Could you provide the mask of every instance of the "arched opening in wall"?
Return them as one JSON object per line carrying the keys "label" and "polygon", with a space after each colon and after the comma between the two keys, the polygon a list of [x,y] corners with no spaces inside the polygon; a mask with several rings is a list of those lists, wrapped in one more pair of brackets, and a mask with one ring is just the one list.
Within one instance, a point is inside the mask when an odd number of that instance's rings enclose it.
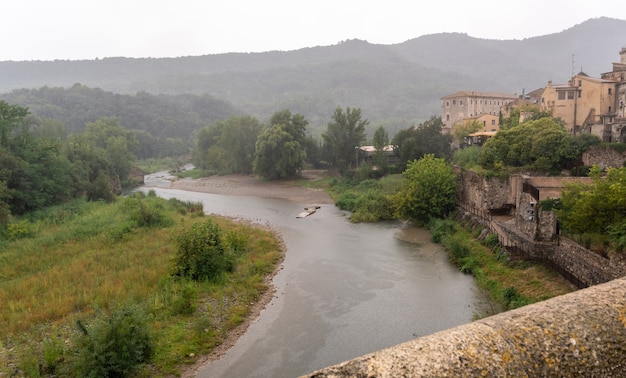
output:
{"label": "arched opening in wall", "polygon": [[619,139],[621,143],[626,143],[626,125],[623,125],[620,133],[620,137]]}

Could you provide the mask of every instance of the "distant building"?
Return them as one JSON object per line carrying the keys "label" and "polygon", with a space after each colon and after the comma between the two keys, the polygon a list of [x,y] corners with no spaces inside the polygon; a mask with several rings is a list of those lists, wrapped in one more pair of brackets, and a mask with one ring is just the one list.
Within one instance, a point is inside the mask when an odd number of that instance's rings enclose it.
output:
{"label": "distant building", "polygon": [[519,97],[514,94],[510,94],[491,92],[461,91],[441,98],[441,116],[443,124],[443,128],[442,132],[450,134],[454,124],[462,122],[468,118],[474,118],[483,115],[492,115],[499,118],[501,107],[510,103]]}
{"label": "distant building", "polygon": [[626,48],[621,49],[619,63],[613,63],[613,71],[602,74],[601,78],[593,78],[582,72],[574,76],[565,84],[554,85],[550,80],[544,90],[541,99],[540,110],[551,111],[553,116],[562,119],[565,123],[566,127],[571,134],[586,133],[596,135],[606,142],[626,142],[626,120],[624,107],[626,103]]}

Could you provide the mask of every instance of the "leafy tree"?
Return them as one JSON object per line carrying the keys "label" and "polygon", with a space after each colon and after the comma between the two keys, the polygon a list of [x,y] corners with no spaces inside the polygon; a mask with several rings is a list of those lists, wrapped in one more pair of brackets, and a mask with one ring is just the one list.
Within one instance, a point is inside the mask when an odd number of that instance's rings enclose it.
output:
{"label": "leafy tree", "polygon": [[507,130],[520,124],[520,120],[522,112],[524,113],[524,119],[522,123],[530,121],[538,120],[544,118],[548,118],[552,119],[563,126],[564,124],[562,120],[553,118],[551,111],[541,111],[537,105],[525,105],[520,108],[513,109],[509,117],[500,120],[500,130]]}
{"label": "leafy tree", "polygon": [[70,164],[60,152],[61,139],[46,134],[40,120],[28,115],[27,109],[0,102],[0,125],[2,136],[2,145],[0,145],[0,180],[2,189],[0,196],[3,203],[0,218],[6,217],[8,208],[12,214],[22,214],[28,211],[51,205],[67,199],[70,194]]}
{"label": "leafy tree", "polygon": [[369,123],[369,121],[361,118],[361,109],[347,107],[345,113],[342,108],[337,108],[332,117],[332,121],[328,123],[326,132],[322,136],[327,149],[328,154],[327,158],[330,163],[341,170],[347,169],[355,162],[356,158],[355,148],[362,145],[366,138],[365,132],[365,128]]}
{"label": "leafy tree", "polygon": [[460,124],[455,125],[452,132],[459,145],[462,146],[466,144],[465,140],[468,135],[481,130],[484,127],[478,121],[474,119],[474,120],[464,122]]}
{"label": "leafy tree", "polygon": [[0,147],[9,147],[9,139],[13,130],[18,127],[20,123],[29,113],[27,108],[16,105],[9,105],[6,101],[0,100]]}
{"label": "leafy tree", "polygon": [[454,210],[456,202],[457,184],[456,177],[450,165],[442,158],[437,158],[432,154],[426,154],[421,159],[410,162],[403,173],[404,179],[401,189],[391,198],[394,206],[396,215],[401,218],[410,220],[420,225],[428,223],[431,218],[443,218]]}
{"label": "leafy tree", "polygon": [[502,130],[483,145],[478,161],[480,165],[487,169],[493,169],[496,165],[501,164],[512,167],[525,167],[546,172],[559,173],[569,161],[580,161],[582,153],[589,146],[600,142],[596,137],[588,136],[570,136],[561,124],[550,118],[546,117],[525,122],[506,130]]}
{"label": "leafy tree", "polygon": [[256,118],[248,116],[232,116],[224,121],[219,121],[200,130],[196,138],[196,143],[193,153],[193,161],[196,166],[206,171],[214,171],[218,173],[251,173],[253,169],[253,163],[255,156],[255,145],[258,137],[263,127]]}
{"label": "leafy tree", "polygon": [[256,143],[256,157],[254,163],[254,172],[263,177],[269,179],[277,179],[293,177],[298,175],[303,167],[305,156],[304,150],[300,144],[294,140],[292,135],[285,131],[282,125],[275,125],[263,131],[260,135]]}
{"label": "leafy tree", "polygon": [[306,143],[305,129],[307,124],[306,118],[299,114],[293,115],[287,110],[275,113],[270,120],[271,125],[259,135],[256,144],[254,166],[254,172],[263,177],[269,179],[277,179],[293,177],[298,175],[303,168],[306,157],[305,147]]}
{"label": "leafy tree", "polygon": [[442,130],[443,124],[440,117],[431,117],[429,120],[417,126],[412,126],[408,129],[401,130],[393,139],[392,143],[396,148],[395,152],[402,164],[406,164],[410,161],[418,159],[427,154],[431,154],[444,159],[450,159],[452,154],[450,146],[453,138],[451,134],[442,134]]}
{"label": "leafy tree", "polygon": [[588,185],[577,183],[568,184],[561,192],[561,209],[557,210],[557,216],[563,228],[573,233],[603,233],[610,231],[618,240],[622,235],[616,231],[616,225],[624,224],[626,217],[626,167],[607,169],[606,177],[602,176],[598,166],[593,166],[589,174],[592,179],[592,184]]}
{"label": "leafy tree", "polygon": [[385,147],[389,145],[389,138],[387,133],[384,127],[380,126],[375,132],[373,138],[373,145],[375,149],[374,163],[378,168],[384,172],[386,172],[388,162],[387,155],[384,151]]}
{"label": "leafy tree", "polygon": [[127,180],[132,164],[135,158],[131,151],[134,144],[134,134],[120,126],[117,120],[112,118],[106,118],[88,124],[84,132],[72,134],[68,140],[65,151],[68,159],[72,164],[73,188],[75,195],[85,194],[89,200],[103,199],[108,201],[113,199],[116,192],[121,189],[121,184]]}

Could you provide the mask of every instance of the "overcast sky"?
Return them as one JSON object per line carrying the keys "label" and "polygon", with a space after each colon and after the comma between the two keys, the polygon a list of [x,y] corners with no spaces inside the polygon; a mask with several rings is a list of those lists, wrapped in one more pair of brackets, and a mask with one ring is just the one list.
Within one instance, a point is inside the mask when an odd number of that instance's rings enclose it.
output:
{"label": "overcast sky", "polygon": [[1,8],[0,33],[0,61],[19,60],[90,59],[108,57],[171,57],[236,52],[261,52],[275,50],[292,50],[307,47],[332,45],[345,40],[355,38],[378,44],[395,44],[424,35],[445,32],[462,32],[474,37],[493,39],[520,39],[560,32],[588,19],[603,16],[626,20],[626,0],[535,0],[513,1],[489,0],[381,0],[310,0],[305,2],[296,0],[4,0]]}

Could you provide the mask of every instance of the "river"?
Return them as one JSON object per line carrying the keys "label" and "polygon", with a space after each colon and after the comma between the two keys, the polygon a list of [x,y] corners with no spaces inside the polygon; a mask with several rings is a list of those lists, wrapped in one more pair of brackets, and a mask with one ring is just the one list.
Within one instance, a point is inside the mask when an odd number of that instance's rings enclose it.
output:
{"label": "river", "polygon": [[283,267],[273,280],[277,294],[239,340],[221,359],[209,363],[198,370],[197,377],[294,377],[374,351],[471,321],[474,314],[482,311],[485,302],[471,275],[462,274],[448,262],[446,253],[440,245],[432,243],[426,230],[407,226],[399,221],[370,224],[351,224],[347,213],[331,205],[323,205],[313,214],[305,218],[295,218],[303,209],[303,205],[283,199],[217,195],[161,188],[153,188],[160,197],[202,202],[207,213],[243,218],[275,229],[282,235],[287,249]]}

